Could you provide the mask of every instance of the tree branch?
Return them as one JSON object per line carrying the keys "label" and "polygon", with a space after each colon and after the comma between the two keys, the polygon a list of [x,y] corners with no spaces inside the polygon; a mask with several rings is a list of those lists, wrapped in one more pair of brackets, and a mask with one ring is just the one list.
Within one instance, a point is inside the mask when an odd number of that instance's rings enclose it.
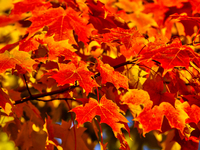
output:
{"label": "tree branch", "polygon": [[26,87],[31,98],[32,98],[32,95],[28,86],[28,85],[25,75],[23,73],[23,75],[25,82]]}
{"label": "tree branch", "polygon": [[79,86],[71,86],[66,88],[65,88],[50,92],[47,92],[43,93],[30,96],[23,98],[19,100],[16,100],[14,104],[15,105],[25,102],[31,100],[35,100],[42,97],[56,94],[63,93],[63,92],[71,90]]}
{"label": "tree branch", "polygon": [[82,101],[71,98],[52,98],[54,99],[44,100],[40,99],[36,99],[36,101],[40,101],[47,102],[55,100],[66,100],[64,101],[70,100],[78,102],[82,104],[83,102]]}

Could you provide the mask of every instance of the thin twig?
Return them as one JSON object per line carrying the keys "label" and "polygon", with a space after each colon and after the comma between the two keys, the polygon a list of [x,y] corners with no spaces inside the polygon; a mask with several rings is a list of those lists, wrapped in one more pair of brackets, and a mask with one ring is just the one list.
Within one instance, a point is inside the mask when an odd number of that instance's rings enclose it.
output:
{"label": "thin twig", "polygon": [[75,101],[82,104],[83,102],[79,100],[77,100],[73,98],[54,98],[52,99],[47,100],[39,99],[34,99],[37,101],[47,102],[57,100],[66,100],[64,101],[69,100]]}
{"label": "thin twig", "polygon": [[42,93],[40,94],[32,95],[32,97],[28,96],[30,97],[21,98],[23,99],[17,100],[15,101],[14,105],[18,104],[31,100],[37,100],[39,98],[51,95],[62,93],[66,91],[72,90],[73,89],[79,86],[71,86],[66,88],[65,88],[54,91]]}
{"label": "thin twig", "polygon": [[[72,113],[71,111],[70,116],[71,114],[71,119],[73,123],[73,129],[74,133],[75,143],[74,142],[75,146],[75,149],[73,150],[76,150],[76,144],[77,146],[76,141],[77,143],[76,135],[76,131],[75,124]],[[69,108],[69,110],[71,110],[70,106],[67,100],[66,102]]]}
{"label": "thin twig", "polygon": [[32,95],[28,86],[26,78],[24,74],[23,75],[25,82],[26,87],[28,92],[30,96],[31,98],[32,96]]}
{"label": "thin twig", "polygon": [[101,143],[103,147],[103,134],[102,130],[101,125],[97,118],[95,116],[95,119],[99,126],[101,138]]}

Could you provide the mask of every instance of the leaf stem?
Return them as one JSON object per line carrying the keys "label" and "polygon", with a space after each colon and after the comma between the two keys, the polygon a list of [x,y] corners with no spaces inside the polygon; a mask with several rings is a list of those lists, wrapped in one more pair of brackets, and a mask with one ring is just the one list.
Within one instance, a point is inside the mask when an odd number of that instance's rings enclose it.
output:
{"label": "leaf stem", "polygon": [[95,119],[97,122],[99,126],[101,137],[101,144],[103,147],[103,134],[102,129],[100,123],[96,117],[95,118]]}
{"label": "leaf stem", "polygon": [[96,87],[97,91],[97,96],[98,104],[100,102],[99,98],[99,94],[98,87]]}
{"label": "leaf stem", "polygon": [[[75,141],[75,150],[76,150],[76,144],[77,146],[76,141],[77,141],[76,138],[76,133],[74,120],[72,115],[72,111],[70,114],[71,115],[71,119],[73,124],[73,128]],[[69,110],[71,110],[70,106],[67,100],[66,101],[66,102],[69,108]]]}

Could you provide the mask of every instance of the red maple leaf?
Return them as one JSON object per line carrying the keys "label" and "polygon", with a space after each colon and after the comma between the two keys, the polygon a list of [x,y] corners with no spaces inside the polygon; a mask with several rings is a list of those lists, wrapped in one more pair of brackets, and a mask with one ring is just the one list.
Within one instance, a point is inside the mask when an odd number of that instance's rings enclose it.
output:
{"label": "red maple leaf", "polygon": [[129,29],[125,29],[118,27],[117,28],[113,28],[109,30],[111,32],[103,34],[103,40],[102,38],[101,42],[108,43],[118,43],[119,46],[120,44],[120,51],[126,58],[130,58],[132,56],[136,56],[139,52],[144,46],[144,40],[145,40],[142,34],[135,28]]}
{"label": "red maple leaf", "polygon": [[116,88],[119,89],[121,87],[127,89],[128,89],[128,78],[125,76],[116,71],[113,70],[115,69],[108,64],[104,64],[101,60],[97,59],[98,62],[97,67],[98,71],[99,69],[100,75],[102,78],[102,84],[104,84],[108,82],[109,82],[113,83]]}
{"label": "red maple leaf", "polygon": [[13,4],[13,8],[14,7],[11,12],[12,15],[17,15],[15,14],[20,15],[23,13],[31,11],[32,12],[36,10],[34,9],[38,9],[38,11],[40,7],[40,10],[42,6],[43,8],[43,10],[48,8],[52,5],[51,4],[50,2],[47,2],[43,0],[33,0],[35,1],[29,0],[24,0]]}
{"label": "red maple leaf", "polygon": [[46,50],[47,48],[48,52],[48,59],[51,60],[57,60],[59,56],[64,56],[66,60],[69,60],[76,59],[77,55],[77,54],[73,52],[76,51],[72,46],[72,45],[68,43],[68,40],[59,41],[55,41],[53,37],[48,37],[41,35],[37,35],[39,36],[35,36],[32,38],[21,40],[19,44],[19,50],[21,51],[30,52],[28,51],[33,51],[37,50],[39,45],[41,44],[45,46],[47,44]]}
{"label": "red maple leaf", "polygon": [[41,44],[34,38],[25,39],[27,38],[24,39],[19,42],[19,50],[22,51],[28,52],[33,51],[37,49],[38,49],[39,44]]}
{"label": "red maple leaf", "polygon": [[150,94],[150,98],[153,102],[153,105],[158,105],[162,102],[168,102],[173,105],[174,105],[175,99],[172,93],[170,93],[166,91],[166,87],[162,80],[159,80],[159,78],[154,78],[156,79],[147,79],[143,85],[143,89],[148,92],[149,96]]}
{"label": "red maple leaf", "polygon": [[45,11],[40,11],[29,19],[32,23],[30,27],[29,26],[28,31],[30,34],[31,35],[40,29],[41,29],[45,26],[48,26],[49,29],[48,30],[47,35],[51,36],[54,35],[54,39],[57,41],[69,39],[69,43],[74,44],[76,44],[76,42],[74,38],[73,31],[73,29],[78,36],[78,39],[86,44],[87,44],[88,38],[90,34],[90,27],[91,26],[87,25],[87,21],[83,20],[79,15],[79,12],[77,12],[71,8],[69,6],[65,11],[63,8],[59,7],[60,8],[51,8]]}
{"label": "red maple leaf", "polygon": [[143,90],[133,89],[129,89],[127,93],[122,96],[121,100],[123,104],[127,104],[127,105],[133,116],[134,117],[135,117],[142,112],[143,108],[148,107],[146,106],[151,105],[150,97],[148,93],[147,92]]}
{"label": "red maple leaf", "polygon": [[54,78],[58,84],[59,85],[63,85],[69,83],[75,83],[75,81],[78,81],[80,86],[85,90],[87,94],[92,91],[93,87],[97,87],[98,85],[95,80],[92,79],[91,76],[95,75],[87,69],[87,65],[82,61],[81,61],[78,63],[80,64],[71,62],[67,64],[59,64],[59,67],[60,69],[56,74],[52,75],[52,78]]}
{"label": "red maple leaf", "polygon": [[[74,125],[73,128],[71,122],[67,122],[62,120],[61,125],[57,124],[54,124],[49,116],[45,119],[45,123],[44,128],[47,133],[48,137],[46,143],[47,146],[48,144],[49,148],[51,144],[55,145],[58,149],[61,149],[61,146],[63,149],[67,149],[71,150],[75,149],[75,143],[76,145],[76,149],[79,150],[89,150],[84,142],[82,135],[86,128],[81,127],[77,129],[73,129],[76,127]],[[55,138],[59,138],[62,139],[62,143],[60,146],[58,143],[55,139]],[[80,143],[81,147],[77,145],[79,145]]]}
{"label": "red maple leaf", "polygon": [[119,113],[120,111],[120,110],[116,104],[110,100],[107,99],[104,94],[101,99],[99,104],[96,99],[91,98],[89,99],[89,103],[85,104],[85,106],[80,106],[76,107],[71,110],[72,111],[76,113],[76,119],[78,122],[78,127],[84,123],[87,122],[91,122],[93,118],[97,115],[101,117],[101,119],[100,123],[105,123],[109,125],[112,129],[116,137],[118,133],[122,134],[121,127],[125,128],[124,124],[128,122],[128,121],[123,115]]}
{"label": "red maple leaf", "polygon": [[190,47],[182,45],[180,40],[179,39],[175,39],[171,44],[165,45],[160,46],[160,48],[152,49],[147,49],[142,51],[141,54],[141,60],[155,60],[161,63],[162,66],[166,71],[173,68],[173,67],[180,66],[188,68],[189,66],[190,61],[197,60],[199,60],[199,55],[194,52]]}
{"label": "red maple leaf", "polygon": [[173,128],[179,129],[181,132],[183,136],[184,134],[184,130],[186,122],[186,118],[187,120],[189,117],[187,113],[181,108],[181,102],[177,100],[176,99],[175,105],[175,109],[170,103],[166,102],[163,102],[159,105],[158,106],[156,105],[152,108],[151,109],[152,105],[147,105],[149,106],[144,108],[144,109],[135,120],[140,122],[142,126],[143,130],[143,135],[153,130],[157,130],[161,132],[162,132],[161,129],[163,121],[164,116],[168,119],[169,125]]}
{"label": "red maple leaf", "polygon": [[128,26],[125,22],[120,20],[120,18],[109,12],[110,11],[106,9],[104,4],[102,2],[98,1],[96,2],[92,0],[87,0],[87,4],[89,9],[90,14],[89,15],[89,22],[97,29],[99,33],[106,33],[107,31],[107,29],[115,28],[119,27],[123,28],[128,29]]}

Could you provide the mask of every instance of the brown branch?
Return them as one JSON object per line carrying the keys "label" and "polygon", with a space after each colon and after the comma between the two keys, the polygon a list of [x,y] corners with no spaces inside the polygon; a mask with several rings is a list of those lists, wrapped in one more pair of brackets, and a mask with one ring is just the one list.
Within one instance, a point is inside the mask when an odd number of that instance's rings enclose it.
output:
{"label": "brown branch", "polygon": [[30,96],[31,98],[32,96],[32,95],[28,86],[28,85],[25,75],[23,73],[23,75],[25,82],[26,87]]}
{"label": "brown branch", "polygon": [[77,100],[73,98],[54,98],[52,99],[47,100],[37,99],[34,100],[38,101],[47,102],[57,100],[66,100],[64,101],[69,100],[75,101],[82,104],[83,102],[79,100]]}
{"label": "brown branch", "polygon": [[19,100],[16,100],[14,104],[15,105],[26,102],[30,100],[39,100],[37,99],[45,96],[47,96],[57,94],[62,93],[66,91],[72,90],[73,89],[79,86],[71,86],[66,88],[65,88],[50,92],[47,92],[43,93],[30,96],[23,98]]}

